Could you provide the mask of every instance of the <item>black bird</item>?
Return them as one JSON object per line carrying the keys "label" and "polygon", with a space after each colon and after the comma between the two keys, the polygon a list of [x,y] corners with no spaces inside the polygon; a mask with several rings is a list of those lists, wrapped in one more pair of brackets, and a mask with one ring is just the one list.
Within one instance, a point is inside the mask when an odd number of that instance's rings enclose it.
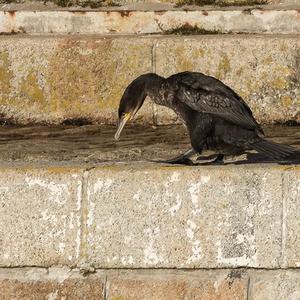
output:
{"label": "black bird", "polygon": [[274,160],[281,161],[286,159],[299,152],[296,148],[268,141],[263,138],[263,130],[254,118],[251,110],[241,97],[230,88],[217,79],[197,72],[181,72],[165,78],[153,73],[144,74],[133,80],[125,90],[120,102],[119,109],[119,122],[117,131],[115,135],[115,140],[119,139],[120,134],[125,124],[129,119],[133,118],[142,105],[147,95],[157,104],[171,108],[183,121],[187,128],[191,142],[191,149],[179,156],[169,160],[166,162],[173,163],[184,163],[190,160],[187,158],[196,153],[201,154],[203,150],[212,150],[218,154],[214,162],[222,163],[225,155],[238,155],[243,153],[247,150],[255,150]]}

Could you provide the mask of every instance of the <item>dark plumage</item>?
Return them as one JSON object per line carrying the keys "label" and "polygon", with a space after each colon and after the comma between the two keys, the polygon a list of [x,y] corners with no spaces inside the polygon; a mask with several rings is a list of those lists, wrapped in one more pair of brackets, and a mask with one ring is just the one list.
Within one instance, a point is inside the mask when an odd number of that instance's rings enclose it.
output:
{"label": "dark plumage", "polygon": [[119,126],[114,138],[118,139],[121,132],[127,120],[133,117],[142,105],[147,95],[156,103],[173,109],[178,116],[182,119],[187,128],[190,137],[192,148],[185,153],[173,159],[168,162],[179,162],[183,161],[194,153],[202,153],[203,150],[212,150],[219,154],[217,158],[218,163],[222,160],[224,155],[228,155],[240,154],[247,150],[253,149],[275,160],[284,160],[299,152],[298,150],[289,146],[279,144],[267,141],[263,137],[263,131],[260,126],[254,118],[250,109],[243,99],[230,88],[217,79],[197,72],[183,72],[171,76],[166,79],[156,74],[152,73],[142,75],[135,79],[126,89],[121,99],[119,109]]}

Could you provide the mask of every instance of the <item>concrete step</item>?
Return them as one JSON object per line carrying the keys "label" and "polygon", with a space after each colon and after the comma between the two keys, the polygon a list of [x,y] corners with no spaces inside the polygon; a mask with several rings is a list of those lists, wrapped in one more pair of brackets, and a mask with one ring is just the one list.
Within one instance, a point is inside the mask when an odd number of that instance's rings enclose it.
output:
{"label": "concrete step", "polygon": [[260,300],[277,300],[297,299],[300,291],[300,270],[278,270],[267,271],[243,269],[233,270],[195,270],[191,271],[175,270],[122,270],[95,270],[93,274],[89,273],[84,275],[78,270],[63,268],[17,268],[12,270],[0,269],[0,293],[3,300],[18,299],[32,299],[33,294],[38,299],[67,299],[112,300],[121,299],[144,300],[171,300],[194,299],[210,300],[215,299]]}
{"label": "concrete step", "polygon": [[[7,127],[1,128],[0,142],[0,267],[49,267],[57,265],[87,269],[121,268],[236,268],[245,267],[271,269],[300,267],[300,225],[299,221],[300,189],[300,170],[298,166],[288,165],[278,165],[271,162],[258,163],[252,160],[247,162],[226,164],[222,166],[195,166],[191,167],[144,162],[132,162],[137,158],[133,151],[145,152],[141,158],[156,159],[178,154],[189,146],[181,136],[183,132],[174,127],[169,129],[143,130],[132,131],[133,140],[129,143],[131,136],[124,136],[124,141],[117,143],[112,142],[112,130],[94,126],[70,127],[60,128],[14,128]],[[276,141],[287,142],[286,136],[293,136],[294,143],[299,144],[299,130],[286,128],[281,130],[281,139],[275,138]],[[171,141],[178,144],[176,154],[171,151]],[[153,136],[157,136],[150,149],[150,144]],[[164,138],[170,141],[162,144]],[[114,163],[120,159],[124,162]],[[141,144],[135,144],[139,139]]]}
{"label": "concrete step", "polygon": [[188,10],[155,8],[150,10],[146,5],[144,9],[136,10],[113,9],[102,11],[80,11],[76,10],[48,11],[4,11],[0,12],[0,33],[4,34],[15,33],[40,34],[173,34],[216,34],[227,33],[300,34],[300,16],[299,12],[300,6],[299,6],[285,7],[278,6],[255,8],[232,8],[228,9],[220,8],[201,8]]}
{"label": "concrete step", "polygon": [[[169,76],[177,72],[189,70],[202,72],[219,78],[239,93],[250,106],[259,122],[266,123],[293,121],[300,121],[299,106],[300,97],[299,70],[299,59],[300,35],[212,35],[190,36],[53,36],[36,36],[17,35],[1,37],[0,42],[0,88],[0,110],[2,121],[24,124],[33,123],[43,123],[57,124],[71,119],[82,120],[93,123],[106,123],[115,124],[119,100],[126,86],[138,75],[149,72],[156,72],[163,76]],[[175,123],[177,118],[169,110],[154,106],[149,100],[139,114],[140,122],[156,124]]]}
{"label": "concrete step", "polygon": [[236,268],[245,267],[271,269],[300,267],[300,226],[299,222],[300,188],[300,174],[298,166],[281,166],[269,164],[210,166],[195,167],[169,166],[146,163],[112,164],[88,166],[69,164],[61,165],[18,165],[14,163],[1,165],[0,172],[1,193],[0,204],[0,267],[16,267],[33,266],[48,267],[58,265],[87,268],[192,268]]}

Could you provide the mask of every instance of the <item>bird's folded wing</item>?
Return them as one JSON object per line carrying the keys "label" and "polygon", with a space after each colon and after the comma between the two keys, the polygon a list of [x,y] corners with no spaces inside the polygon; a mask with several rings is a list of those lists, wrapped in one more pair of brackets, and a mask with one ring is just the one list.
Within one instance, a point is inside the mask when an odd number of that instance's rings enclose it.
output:
{"label": "bird's folded wing", "polygon": [[239,96],[232,90],[220,81],[215,78],[199,73],[182,73],[179,80],[177,80],[177,86],[178,88],[176,98],[189,106],[193,109],[202,112],[214,114],[219,116],[226,120],[238,125],[251,129],[259,128],[259,125],[253,117],[250,109],[240,96]]}

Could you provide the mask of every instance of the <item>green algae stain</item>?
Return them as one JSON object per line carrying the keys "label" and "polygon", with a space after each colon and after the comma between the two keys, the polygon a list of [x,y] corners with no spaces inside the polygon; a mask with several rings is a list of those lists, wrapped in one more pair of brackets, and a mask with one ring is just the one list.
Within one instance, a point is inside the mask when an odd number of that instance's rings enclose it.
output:
{"label": "green algae stain", "polygon": [[292,98],[286,95],[285,95],[281,97],[281,102],[284,108],[288,108],[293,104],[293,100],[291,99]]}
{"label": "green algae stain", "polygon": [[219,61],[218,69],[216,75],[217,78],[222,80],[223,79],[225,78],[227,73],[231,70],[230,62],[229,59],[227,55],[223,53],[221,56],[220,63]]}
{"label": "green algae stain", "polygon": [[289,84],[284,78],[280,77],[277,78],[271,82],[270,81],[270,86],[274,88],[275,89],[284,90],[288,88]]}
{"label": "green algae stain", "polygon": [[8,68],[10,67],[9,56],[7,52],[3,51],[1,51],[0,54],[0,90],[2,95],[7,95],[10,93],[11,87],[10,83],[13,75],[11,70]]}
{"label": "green algae stain", "polygon": [[38,79],[36,74],[34,71],[30,71],[29,73],[21,85],[21,93],[22,93],[27,97],[30,102],[31,103],[40,104],[40,105],[44,103],[44,96],[42,88],[40,87],[38,83]]}
{"label": "green algae stain", "polygon": [[189,58],[186,52],[185,46],[181,45],[177,47],[176,47],[174,52],[176,57],[177,57],[177,63],[176,70],[178,70],[178,72],[183,71],[192,71],[194,66],[192,61]]}
{"label": "green algae stain", "polygon": [[[97,118],[111,119],[111,114],[116,112],[122,94],[127,85],[137,76],[150,70],[151,62],[150,57],[151,51],[150,44],[127,40],[117,41],[109,39],[103,39],[91,41],[84,40],[74,41],[63,38],[50,60],[48,71],[46,75],[46,81],[49,86],[50,96],[50,108],[62,118],[78,118],[83,117],[90,120]],[[149,69],[147,66],[147,60],[149,63]]]}

